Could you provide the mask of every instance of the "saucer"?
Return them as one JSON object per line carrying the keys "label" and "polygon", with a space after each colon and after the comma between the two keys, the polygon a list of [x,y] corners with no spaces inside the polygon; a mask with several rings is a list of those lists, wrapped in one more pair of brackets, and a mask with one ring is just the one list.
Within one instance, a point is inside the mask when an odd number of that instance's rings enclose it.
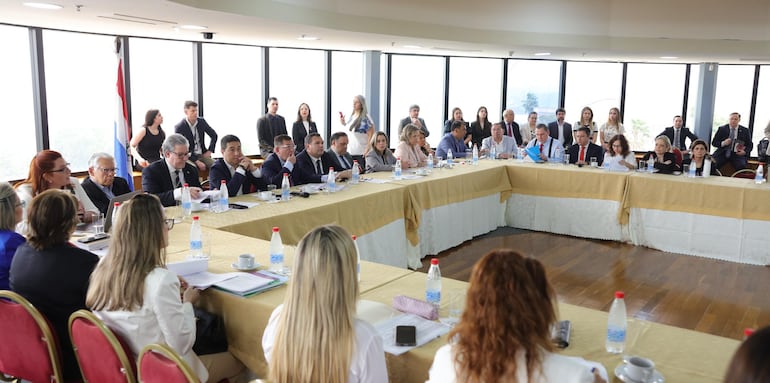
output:
{"label": "saucer", "polygon": [[232,262],[231,267],[239,271],[252,271],[256,270],[261,266],[257,263],[256,263],[252,266],[254,267],[246,268],[241,268],[237,263],[233,263]]}
{"label": "saucer", "polygon": [[655,370],[651,378],[646,382],[634,380],[629,377],[625,375],[625,363],[621,363],[615,368],[614,373],[617,378],[624,382],[629,383],[664,383],[665,380],[659,371]]}

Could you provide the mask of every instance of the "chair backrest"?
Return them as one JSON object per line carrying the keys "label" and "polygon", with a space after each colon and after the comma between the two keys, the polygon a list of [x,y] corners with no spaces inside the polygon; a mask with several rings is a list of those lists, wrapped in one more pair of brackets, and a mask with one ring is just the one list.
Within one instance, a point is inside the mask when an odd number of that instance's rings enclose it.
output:
{"label": "chair backrest", "polygon": [[673,152],[675,155],[676,160],[676,164],[681,168],[683,159],[683,155],[680,149],[676,148],[672,148]]}
{"label": "chair backrest", "polygon": [[73,348],[83,377],[86,382],[113,382],[136,383],[135,364],[133,354],[121,339],[106,326],[102,321],[89,311],[85,310],[78,310],[71,315],[68,327]]}
{"label": "chair backrest", "polygon": [[741,178],[754,179],[756,175],[756,171],[752,169],[743,169],[733,173],[731,177],[737,178]]}
{"label": "chair backrest", "polygon": [[28,300],[16,293],[5,290],[0,290],[0,372],[5,375],[36,383],[63,382],[63,378],[59,356],[58,342],[47,320]]}
{"label": "chair backrest", "polygon": [[144,383],[200,383],[195,373],[179,355],[172,349],[166,345],[158,344],[152,344],[145,347],[138,356],[138,381]]}

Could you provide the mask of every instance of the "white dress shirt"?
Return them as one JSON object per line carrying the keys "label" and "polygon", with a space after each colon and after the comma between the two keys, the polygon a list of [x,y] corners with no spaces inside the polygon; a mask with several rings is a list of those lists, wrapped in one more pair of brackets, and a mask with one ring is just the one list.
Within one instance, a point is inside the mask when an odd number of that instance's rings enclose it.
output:
{"label": "white dress shirt", "polygon": [[636,165],[636,160],[634,152],[629,152],[629,154],[624,157],[620,155],[616,155],[612,156],[605,152],[603,165],[611,171],[620,171],[622,172],[631,170],[629,168],[619,163],[621,160],[625,160],[627,163],[631,164]]}
{"label": "white dress shirt", "polygon": [[483,139],[481,149],[489,151],[494,145],[496,157],[503,153],[513,153],[514,156],[516,156],[518,152],[517,144],[515,138],[509,136],[503,135],[501,140],[499,143],[494,141],[494,137],[491,136]]}

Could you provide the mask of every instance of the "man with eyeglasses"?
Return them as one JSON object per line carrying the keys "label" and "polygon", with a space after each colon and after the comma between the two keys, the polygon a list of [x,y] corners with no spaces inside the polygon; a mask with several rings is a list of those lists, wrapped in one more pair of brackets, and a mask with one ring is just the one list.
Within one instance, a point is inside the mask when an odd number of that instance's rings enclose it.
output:
{"label": "man with eyeglasses", "polygon": [[241,147],[241,143],[238,137],[234,135],[225,135],[220,142],[220,147],[222,152],[223,158],[217,160],[211,168],[209,173],[210,189],[220,189],[222,180],[224,180],[230,197],[256,192],[258,190],[266,190],[266,184],[262,178],[262,172],[252,162],[250,158],[244,156]]}
{"label": "man with eyeglasses", "polygon": [[283,134],[275,137],[274,142],[274,153],[270,154],[262,165],[262,172],[263,178],[267,184],[276,185],[277,188],[282,184],[283,174],[288,172],[290,183],[294,185],[293,173],[295,169],[296,160],[295,151],[295,146],[291,137]]}
{"label": "man with eyeglasses", "polygon": [[116,169],[114,157],[106,153],[100,152],[92,155],[88,162],[89,166],[88,169],[89,177],[83,180],[82,186],[89,198],[102,214],[106,214],[111,199],[117,196],[131,192],[127,182],[124,178],[116,176]]}
{"label": "man with eyeglasses", "polygon": [[166,137],[161,147],[164,158],[151,164],[142,170],[142,188],[144,192],[157,195],[160,199],[163,206],[175,206],[177,200],[181,200],[182,188],[186,182],[190,187],[190,194],[193,199],[199,198],[201,187],[198,169],[186,161],[190,157],[188,140],[180,134],[173,134]]}

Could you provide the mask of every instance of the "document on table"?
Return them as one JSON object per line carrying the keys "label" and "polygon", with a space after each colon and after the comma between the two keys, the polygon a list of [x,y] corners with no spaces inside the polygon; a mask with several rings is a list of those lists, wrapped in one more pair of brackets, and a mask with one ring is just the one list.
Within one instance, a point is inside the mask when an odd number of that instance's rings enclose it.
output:
{"label": "document on table", "polygon": [[200,203],[204,200],[210,197],[216,196],[219,194],[219,190],[207,190],[199,193],[199,197],[195,199],[193,199],[190,201],[196,203]]}
{"label": "document on table", "polygon": [[368,178],[362,178],[361,181],[362,182],[377,184],[384,184],[389,182],[391,181],[386,179]]}
{"label": "document on table", "polygon": [[191,259],[167,264],[167,269],[174,272],[185,279],[190,286],[202,289],[205,289],[219,283],[235,277],[236,273],[217,274],[208,272],[208,260],[202,259]]}
{"label": "document on table", "polygon": [[[383,340],[384,351],[394,355],[399,355],[425,344],[436,338],[449,332],[450,327],[439,322],[427,320],[412,314],[402,314],[373,324],[374,328]],[[395,332],[396,326],[407,325],[415,326],[417,338],[416,346],[395,346]]]}

